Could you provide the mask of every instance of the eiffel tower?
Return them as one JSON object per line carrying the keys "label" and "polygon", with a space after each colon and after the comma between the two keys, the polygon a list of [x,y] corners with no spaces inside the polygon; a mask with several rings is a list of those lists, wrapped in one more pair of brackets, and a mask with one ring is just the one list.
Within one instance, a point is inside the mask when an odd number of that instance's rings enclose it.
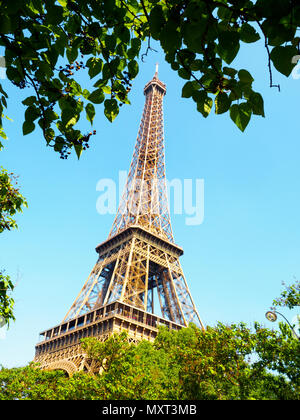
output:
{"label": "eiffel tower", "polygon": [[[44,331],[40,334],[41,341],[36,345],[34,361],[43,369],[63,369],[70,375],[79,370],[92,371],[94,368],[80,346],[80,339],[87,337],[96,337],[104,342],[112,333],[127,330],[129,342],[136,343],[144,339],[153,341],[157,335],[159,326],[163,325],[176,330],[187,326],[191,322],[204,329],[186,282],[179,260],[184,250],[175,244],[171,226],[167,194],[165,170],[163,120],[163,98],[166,93],[166,85],[158,79],[158,65],[154,77],[144,86],[145,103],[136,143],[124,191],[117,213],[107,240],[96,247],[98,259],[87,280],[62,322],[58,325]],[[155,312],[155,305],[159,308],[159,313]]]}

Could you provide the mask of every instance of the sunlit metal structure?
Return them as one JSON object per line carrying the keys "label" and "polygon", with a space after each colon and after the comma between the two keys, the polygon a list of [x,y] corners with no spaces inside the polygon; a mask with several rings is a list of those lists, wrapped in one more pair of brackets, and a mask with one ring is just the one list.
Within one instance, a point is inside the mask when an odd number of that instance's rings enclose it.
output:
{"label": "sunlit metal structure", "polygon": [[[154,76],[144,87],[145,104],[126,184],[112,228],[106,241],[97,246],[98,259],[87,280],[61,324],[41,333],[42,339],[36,346],[35,361],[40,363],[41,368],[50,369],[64,369],[70,374],[79,370],[94,370],[80,346],[80,338],[92,336],[104,341],[112,333],[126,329],[130,341],[137,342],[143,339],[154,340],[160,325],[164,325],[171,329],[179,329],[187,326],[191,322],[203,329],[204,328],[187,285],[179,260],[184,250],[175,244],[171,226],[167,194],[165,167],[163,118],[163,98],[166,93],[166,86],[158,79],[158,68]],[[158,308],[159,315],[155,313]]]}

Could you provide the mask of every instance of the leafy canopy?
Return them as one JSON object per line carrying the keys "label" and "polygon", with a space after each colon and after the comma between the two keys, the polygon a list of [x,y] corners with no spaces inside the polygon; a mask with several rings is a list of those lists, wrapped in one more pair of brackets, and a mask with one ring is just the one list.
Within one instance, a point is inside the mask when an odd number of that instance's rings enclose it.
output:
{"label": "leafy canopy", "polygon": [[220,323],[215,327],[208,327],[205,332],[192,325],[179,331],[172,331],[161,329],[154,343],[143,341],[135,345],[128,343],[127,332],[112,336],[103,343],[94,338],[84,339],[82,345],[96,368],[100,368],[100,375],[83,372],[75,373],[71,378],[67,378],[62,371],[41,371],[33,365],[16,369],[0,369],[0,399],[83,400],[121,400],[264,400],[300,400],[299,341],[293,338],[289,329],[282,325],[280,331],[275,332],[256,324],[253,332],[243,324],[226,326]]}
{"label": "leafy canopy", "polygon": [[[95,400],[117,400],[121,399],[136,400],[267,400],[300,400],[300,341],[295,338],[289,326],[285,323],[280,323],[278,331],[273,331],[258,324],[254,323],[254,332],[243,323],[228,325],[218,323],[216,327],[208,327],[203,331],[192,325],[178,331],[161,328],[154,342],[142,341],[136,345],[129,343],[127,332],[112,335],[103,342],[94,337],[82,339],[82,347],[87,356],[93,373],[79,372],[69,378],[61,371],[53,371],[49,372],[38,369],[38,365],[31,364],[23,368],[8,369],[0,368],[0,400],[22,399]],[[297,301],[297,283],[288,288],[289,301],[280,301],[283,306],[290,308],[290,300],[293,296],[293,306]],[[282,294],[285,300],[286,295],[284,290]]]}
{"label": "leafy canopy", "polygon": [[[181,95],[194,101],[198,110],[204,117],[208,116],[213,108],[216,114],[227,113],[240,130],[244,131],[253,115],[264,116],[264,105],[262,95],[253,89],[254,78],[247,69],[235,69],[234,60],[238,55],[242,44],[261,42],[266,51],[266,69],[270,77],[270,86],[274,86],[272,73],[274,69],[288,77],[297,61],[294,57],[299,54],[299,38],[296,31],[300,24],[300,3],[287,0],[209,0],[107,0],[103,1],[95,0],[15,0],[14,2],[0,1],[0,44],[5,52],[7,78],[20,89],[29,88],[30,92],[24,101],[25,115],[22,134],[27,135],[39,127],[47,143],[65,159],[73,148],[79,156],[89,145],[89,138],[96,132],[82,133],[76,126],[83,113],[92,125],[98,104],[103,104],[105,116],[112,122],[118,114],[120,107],[129,103],[128,95],[131,88],[131,82],[139,72],[138,60],[148,53],[153,39],[159,42],[171,67],[185,82]],[[80,84],[78,74],[84,70],[93,82],[91,91]],[[7,94],[2,86],[0,90],[0,111],[7,107]],[[143,40],[147,45],[145,53],[140,56]],[[1,125],[0,135],[6,136]]]}

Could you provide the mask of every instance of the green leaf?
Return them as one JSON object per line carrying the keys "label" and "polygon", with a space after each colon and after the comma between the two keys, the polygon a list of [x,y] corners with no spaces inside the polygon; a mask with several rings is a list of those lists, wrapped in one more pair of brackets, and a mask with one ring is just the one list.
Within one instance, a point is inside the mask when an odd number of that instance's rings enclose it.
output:
{"label": "green leaf", "polygon": [[169,20],[164,26],[161,31],[160,34],[160,41],[161,45],[166,53],[174,51],[180,49],[182,40],[180,31],[178,30],[177,29],[177,23],[171,20]]}
{"label": "green leaf", "polygon": [[23,78],[19,71],[14,67],[9,66],[6,70],[6,74],[7,78],[16,83],[22,82]]}
{"label": "green leaf", "polygon": [[73,63],[76,59],[78,55],[78,51],[77,47],[72,47],[74,48],[67,49],[66,52],[67,57],[69,61],[69,63]]}
{"label": "green leaf", "polygon": [[[8,138],[4,131],[2,127],[0,127],[0,137],[4,139],[8,139]],[[0,142],[0,151],[3,147],[3,146]]]}
{"label": "green leaf", "polygon": [[195,91],[199,90],[200,88],[200,84],[196,81],[192,81],[194,82],[186,82],[182,89],[182,97],[187,98],[191,97]]}
{"label": "green leaf", "polygon": [[[292,25],[290,23],[290,17],[287,17],[286,25],[276,21],[272,18],[264,20],[262,24],[262,30],[265,36],[268,40],[268,46],[279,46],[283,44],[292,40],[295,36],[296,24]],[[293,18],[294,20],[294,15]]]}
{"label": "green leaf", "polygon": [[241,69],[238,73],[239,80],[244,83],[247,84],[251,85],[254,80],[250,73],[247,70]]}
{"label": "green leaf", "polygon": [[32,96],[28,97],[24,100],[22,102],[23,105],[29,106],[33,105],[37,102],[37,98],[35,96]]}
{"label": "green leaf", "polygon": [[244,103],[239,104],[235,104],[230,107],[230,117],[240,130],[243,132],[247,126],[250,120],[252,111],[250,106],[249,105],[249,104],[244,102]]}
{"label": "green leaf", "polygon": [[4,14],[0,16],[0,22],[1,32],[2,34],[6,34],[11,32],[11,22],[9,17],[5,14]]}
{"label": "green leaf", "polygon": [[67,108],[64,108],[61,114],[61,119],[66,128],[70,126],[71,126],[75,125],[78,120],[78,116],[76,113],[74,108],[70,108],[66,107]]}
{"label": "green leaf", "polygon": [[113,33],[112,35],[106,35],[105,38],[105,44],[109,51],[114,52],[116,45],[116,37]]}
{"label": "green leaf", "polygon": [[76,154],[78,158],[79,160],[83,149],[83,146],[81,144],[77,144],[75,145],[74,146],[74,147]]}
{"label": "green leaf", "polygon": [[260,38],[260,36],[256,31],[254,27],[247,23],[245,23],[240,27],[239,32],[241,41],[245,42],[246,43],[252,43],[258,41]]}
{"label": "green leaf", "polygon": [[94,104],[89,103],[88,105],[87,103],[85,110],[86,108],[86,115],[88,122],[89,120],[91,124],[93,124],[93,120],[95,115],[95,109],[93,105]]}
{"label": "green leaf", "polygon": [[103,64],[103,61],[99,58],[93,57],[89,59],[86,64],[89,69],[88,73],[91,78],[95,77],[95,76],[101,72]]}
{"label": "green leaf", "polygon": [[225,92],[220,92],[216,95],[215,102],[215,113],[217,114],[221,114],[227,112],[230,107],[231,103],[231,101],[228,96]]}
{"label": "green leaf", "polygon": [[150,32],[152,37],[157,40],[159,39],[159,35],[165,23],[165,20],[162,8],[160,5],[157,5],[152,8],[149,17]]}
{"label": "green leaf", "polygon": [[99,104],[103,102],[105,98],[105,96],[102,89],[100,88],[98,89],[97,89],[88,96],[88,100],[96,104]]}
{"label": "green leaf", "polygon": [[196,71],[200,70],[200,72],[203,68],[203,60],[197,59],[195,59],[192,63],[191,61],[190,68],[192,71]]}
{"label": "green leaf", "polygon": [[130,79],[131,79],[135,78],[138,73],[139,69],[139,67],[137,61],[133,60],[128,63],[128,70]]}
{"label": "green leaf", "polygon": [[277,46],[272,49],[272,50],[270,54],[270,57],[276,69],[281,73],[288,77],[292,71],[295,64],[296,63],[292,63],[292,61],[293,57],[297,55],[298,51],[296,47],[292,46]]}
{"label": "green leaf", "polygon": [[183,23],[182,28],[182,33],[185,45],[191,50],[195,52],[201,52],[202,50],[202,46],[203,34],[207,25],[207,24],[206,20],[201,19],[199,22],[198,19],[195,23],[188,21]]}
{"label": "green leaf", "polygon": [[258,115],[265,117],[264,108],[264,102],[262,97],[261,94],[260,94],[256,92],[252,92],[250,95],[250,97],[248,100],[248,102],[251,106],[253,113],[253,114]]}
{"label": "green leaf", "polygon": [[116,28],[116,33],[119,39],[125,43],[128,44],[130,40],[130,32],[128,28],[124,25],[120,25],[122,26]]}
{"label": "green leaf", "polygon": [[40,114],[39,109],[34,106],[30,106],[26,109],[25,114],[25,121],[30,122],[32,122],[38,118]]}
{"label": "green leaf", "polygon": [[191,72],[190,72],[184,68],[181,68],[178,70],[178,74],[181,78],[189,80],[191,76]]}
{"label": "green leaf", "polygon": [[217,51],[220,57],[228,64],[229,64],[233,61],[236,56],[238,52],[240,47],[239,42],[239,35],[237,32],[233,31],[222,31],[218,39],[219,39],[219,43],[217,47]]}
{"label": "green leaf", "polygon": [[207,92],[202,90],[203,91],[197,91],[192,95],[193,99],[197,104],[197,110],[206,118],[209,114],[211,110],[213,104],[213,100],[209,97],[208,98]]}
{"label": "green leaf", "polygon": [[106,99],[104,103],[104,108],[105,106],[104,113],[106,117],[107,117],[110,122],[114,122],[113,121],[118,114],[119,113],[119,109],[117,101],[114,99]]}
{"label": "green leaf", "polygon": [[138,38],[132,38],[130,44],[131,42],[131,48],[135,50],[138,53],[140,51],[141,45],[141,40]]}
{"label": "green leaf", "polygon": [[23,127],[23,135],[25,135],[30,134],[33,130],[34,132],[35,126],[35,124],[31,121],[24,121],[23,125],[22,129]]}
{"label": "green leaf", "polygon": [[228,75],[233,78],[236,75],[237,71],[236,69],[228,67],[224,66],[226,67],[223,67],[223,73],[227,75]]}

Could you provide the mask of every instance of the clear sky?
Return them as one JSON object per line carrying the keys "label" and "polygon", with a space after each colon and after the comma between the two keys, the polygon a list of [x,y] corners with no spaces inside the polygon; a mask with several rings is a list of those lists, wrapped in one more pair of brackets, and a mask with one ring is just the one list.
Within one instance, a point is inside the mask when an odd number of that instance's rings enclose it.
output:
{"label": "clear sky", "polygon": [[[5,269],[17,286],[14,292],[16,320],[7,331],[0,331],[0,364],[7,367],[22,366],[32,360],[39,332],[58,324],[64,317],[84,283],[97,258],[95,247],[107,238],[115,215],[100,215],[95,208],[100,192],[95,189],[98,181],[106,177],[118,182],[119,170],[128,171],[144,104],[143,86],[153,77],[155,62],[159,62],[159,78],[168,85],[164,108],[167,178],[204,180],[204,218],[202,224],[193,226],[186,225],[186,214],[178,215],[170,214],[176,243],[185,249],[181,262],[191,292],[204,325],[214,325],[219,321],[230,324],[244,322],[252,327],[255,320],[271,327],[264,315],[283,288],[281,282],[292,283],[295,277],[300,279],[300,200],[299,196],[300,176],[300,134],[298,130],[300,79],[287,78],[274,72],[274,83],[280,83],[281,93],[276,88],[270,89],[266,54],[262,45],[243,48],[238,63],[239,67],[248,69],[255,78],[254,89],[262,93],[265,99],[265,119],[254,115],[245,132],[241,133],[227,115],[218,116],[212,113],[206,120],[199,114],[192,100],[180,98],[183,83],[164,61],[161,51],[148,53],[131,91],[131,106],[124,106],[112,125],[104,116],[102,105],[98,105],[93,129],[98,133],[91,139],[91,146],[78,161],[75,155],[67,160],[61,160],[58,154],[45,146],[40,130],[23,138],[22,129],[24,110],[20,103],[22,95],[31,93],[17,90],[6,79],[1,82],[10,95],[8,113],[13,122],[7,122],[5,128],[9,138],[0,154],[0,165],[18,175],[22,193],[28,200],[29,208],[16,218],[20,229],[0,235],[0,267]],[[284,312],[292,322],[295,313]],[[83,121],[81,127],[88,127]]]}

